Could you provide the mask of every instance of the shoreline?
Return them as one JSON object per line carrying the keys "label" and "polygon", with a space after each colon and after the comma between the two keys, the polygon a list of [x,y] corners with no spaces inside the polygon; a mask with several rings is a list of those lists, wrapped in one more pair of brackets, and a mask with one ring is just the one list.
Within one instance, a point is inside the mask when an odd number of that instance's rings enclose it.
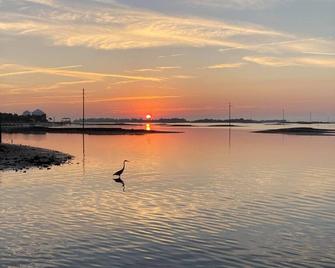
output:
{"label": "shoreline", "polygon": [[57,151],[42,148],[23,145],[5,144],[0,144],[0,171],[22,171],[25,173],[29,168],[49,169],[53,166],[59,166],[63,164],[67,163],[73,158],[71,155]]}

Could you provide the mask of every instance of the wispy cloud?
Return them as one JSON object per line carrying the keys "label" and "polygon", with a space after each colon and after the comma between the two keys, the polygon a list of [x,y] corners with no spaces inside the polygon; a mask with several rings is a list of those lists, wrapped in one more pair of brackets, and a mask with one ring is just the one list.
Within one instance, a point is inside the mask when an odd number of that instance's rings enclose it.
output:
{"label": "wispy cloud", "polygon": [[335,56],[335,52],[325,52],[309,51],[305,51],[302,53],[307,54],[317,55],[328,56]]}
{"label": "wispy cloud", "polygon": [[161,96],[157,95],[159,96],[132,96],[122,97],[106,98],[91,100],[90,103],[103,102],[122,101],[129,101],[148,100],[159,100],[170,99],[181,98],[181,96],[171,95],[165,95]]}
{"label": "wispy cloud", "polygon": [[[50,100],[50,96],[41,96],[31,97],[29,101],[17,102],[15,101],[6,103],[2,106],[10,106],[14,104],[26,105],[39,104],[42,102],[44,103],[53,103],[51,104],[61,103],[62,105],[67,104],[71,104],[80,103],[83,101],[76,95],[72,96],[56,96],[51,99]],[[171,95],[156,95],[152,96],[128,96],[105,98],[94,98],[96,99],[91,98],[85,101],[88,103],[98,103],[121,102],[138,101],[153,100],[161,100],[181,98],[183,96]]]}
{"label": "wispy cloud", "polygon": [[102,80],[106,78],[119,78],[131,80],[150,81],[154,82],[158,82],[163,80],[163,78],[157,77],[139,76],[135,76],[119,74],[103,73],[83,71],[70,70],[74,68],[82,67],[81,65],[69,66],[65,66],[53,68],[45,67],[38,67],[26,66],[11,64],[3,64],[5,65],[0,65],[0,69],[4,69],[10,67],[14,67],[15,71],[3,72],[0,73],[0,77],[5,77],[22,75],[33,74],[43,74],[76,78],[88,80],[92,80],[96,81],[98,80]]}
{"label": "wispy cloud", "polygon": [[186,55],[184,54],[178,53],[180,54],[175,54],[165,55],[161,55],[157,57],[159,58],[163,58],[174,57],[178,57]]}
{"label": "wispy cloud", "polygon": [[26,2],[31,3],[43,5],[54,7],[57,6],[56,1],[54,0],[21,0],[22,2]]}
{"label": "wispy cloud", "polygon": [[60,82],[53,84],[44,86],[34,87],[34,91],[37,92],[45,90],[57,89],[61,88],[65,86],[78,85],[84,86],[87,84],[98,82],[95,80],[80,80],[78,81],[70,81]]}
{"label": "wispy cloud", "polygon": [[[194,17],[182,17],[170,16],[155,12],[142,10],[118,4],[113,1],[101,1],[105,4],[95,3],[94,7],[89,5],[84,1],[75,5],[71,1],[43,0],[30,0],[36,3],[44,3],[33,8],[21,10],[14,5],[8,12],[0,11],[1,20],[0,25],[0,33],[9,35],[28,36],[37,36],[47,39],[54,45],[58,46],[79,47],[79,46],[106,50],[177,46],[202,47],[211,46],[222,47],[221,52],[236,50],[245,50],[270,53],[294,52],[301,53],[315,51],[326,54],[335,49],[335,41],[318,38],[306,38],[302,39],[294,35],[258,25],[243,23],[228,23],[222,20],[206,19]],[[260,7],[280,2],[277,0],[230,0],[226,1],[216,0],[187,0],[198,4],[249,7],[253,6]],[[157,56],[159,58],[177,57],[185,55],[181,53]],[[3,0],[4,6],[10,0]],[[22,2],[30,2],[26,0]]]}
{"label": "wispy cloud", "polygon": [[179,66],[161,66],[156,68],[159,68],[157,69],[164,70],[172,70],[181,69],[181,67]]}
{"label": "wispy cloud", "polygon": [[238,68],[244,65],[246,63],[224,63],[222,64],[218,64],[205,67],[207,69],[231,69]]}
{"label": "wispy cloud", "polygon": [[137,80],[120,80],[122,81],[118,81],[113,83],[109,83],[107,87],[107,89],[112,89],[113,87],[111,86],[117,85],[121,85],[135,83],[140,81]]}
{"label": "wispy cloud", "polygon": [[152,68],[147,68],[137,69],[133,71],[140,72],[160,72],[170,70],[174,70],[181,69],[181,67],[179,66],[161,66]]}
{"label": "wispy cloud", "polygon": [[[297,38],[293,38],[293,39],[281,41],[270,42],[254,44],[244,44],[240,46],[219,49],[219,51],[223,53],[230,52],[234,50],[241,50],[252,51],[260,53],[272,53],[276,54],[283,53],[296,53],[325,55],[332,56],[332,53],[327,52],[335,49],[335,44],[334,40],[327,40],[320,38],[307,38],[301,39]],[[314,53],[312,52],[305,52],[308,51],[319,51]]]}
{"label": "wispy cloud", "polygon": [[160,69],[152,68],[142,68],[144,69],[139,69],[133,70],[136,72],[161,72],[161,70]]}
{"label": "wispy cloud", "polygon": [[174,75],[173,78],[180,79],[190,79],[197,78],[195,76],[191,75]]}
{"label": "wispy cloud", "polygon": [[241,9],[263,9],[271,7],[280,3],[287,2],[287,0],[183,0],[184,2],[189,3],[194,5],[194,4],[202,6],[206,6],[218,8]]}
{"label": "wispy cloud", "polygon": [[40,73],[49,74],[58,73],[58,71],[75,68],[82,67],[82,65],[67,66],[52,68],[47,68],[33,67],[25,66],[14,64],[4,64],[0,65],[0,70],[13,69],[16,71],[12,71],[0,73],[0,77],[16,76],[20,75],[33,74]]}
{"label": "wispy cloud", "polygon": [[73,6],[69,1],[67,4],[56,8],[46,8],[38,7],[20,12],[19,9],[14,9],[10,12],[0,12],[3,19],[0,25],[0,32],[12,35],[18,35],[39,36],[51,40],[54,45],[65,46],[83,46],[98,49],[123,49],[157,47],[176,45],[199,47],[208,46],[241,47],[245,43],[252,42],[252,37],[261,36],[263,40],[269,40],[287,38],[291,35],[260,26],[245,24],[233,24],[218,20],[214,20],[191,17],[174,17],[148,11],[139,10],[132,8],[124,8],[117,5],[97,6],[88,9],[85,4]]}
{"label": "wispy cloud", "polygon": [[242,59],[248,62],[249,62],[272,67],[278,67],[299,66],[321,67],[328,68],[334,68],[335,66],[335,59],[314,58],[300,57],[290,57],[286,58],[272,57],[265,57],[251,56],[247,56],[249,57],[245,57]]}

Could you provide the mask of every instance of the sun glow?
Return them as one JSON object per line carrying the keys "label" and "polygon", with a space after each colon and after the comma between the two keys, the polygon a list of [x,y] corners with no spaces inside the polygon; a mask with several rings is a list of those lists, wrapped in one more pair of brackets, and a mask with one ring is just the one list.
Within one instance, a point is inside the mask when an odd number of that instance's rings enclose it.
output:
{"label": "sun glow", "polygon": [[149,114],[146,115],[146,120],[151,120],[152,118],[153,117]]}

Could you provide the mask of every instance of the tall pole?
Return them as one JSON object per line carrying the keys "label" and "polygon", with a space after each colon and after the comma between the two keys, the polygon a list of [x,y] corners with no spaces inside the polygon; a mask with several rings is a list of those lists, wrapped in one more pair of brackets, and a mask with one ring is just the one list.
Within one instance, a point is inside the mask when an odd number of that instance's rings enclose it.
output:
{"label": "tall pole", "polygon": [[82,95],[83,93],[82,98],[82,124],[83,132],[84,134],[85,124],[85,90],[83,87]]}
{"label": "tall pole", "polygon": [[229,101],[229,126],[231,126],[231,104]]}
{"label": "tall pole", "polygon": [[282,113],[282,121],[285,122],[286,121],[285,118],[285,110],[283,108]]}
{"label": "tall pole", "polygon": [[82,144],[83,164],[83,175],[85,175],[85,90],[83,87],[82,94],[82,131]]}
{"label": "tall pole", "polygon": [[0,145],[2,142],[2,116],[0,112]]}

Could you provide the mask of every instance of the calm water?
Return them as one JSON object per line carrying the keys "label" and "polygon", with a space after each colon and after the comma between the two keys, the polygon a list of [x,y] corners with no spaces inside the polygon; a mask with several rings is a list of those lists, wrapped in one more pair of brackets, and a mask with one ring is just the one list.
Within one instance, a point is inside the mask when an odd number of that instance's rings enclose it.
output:
{"label": "calm water", "polygon": [[[335,267],[335,137],[306,137],[250,133],[250,127],[231,129],[208,128],[184,129],[184,134],[173,134],[138,136],[85,136],[85,155],[83,155],[81,135],[21,135],[5,136],[6,140],[68,152],[76,156],[73,164],[46,170],[30,170],[26,174],[12,172],[0,173],[0,267],[329,267]],[[131,160],[123,177],[126,184],[126,191],[122,192],[122,185],[112,181],[112,173],[120,168],[124,159]]]}

